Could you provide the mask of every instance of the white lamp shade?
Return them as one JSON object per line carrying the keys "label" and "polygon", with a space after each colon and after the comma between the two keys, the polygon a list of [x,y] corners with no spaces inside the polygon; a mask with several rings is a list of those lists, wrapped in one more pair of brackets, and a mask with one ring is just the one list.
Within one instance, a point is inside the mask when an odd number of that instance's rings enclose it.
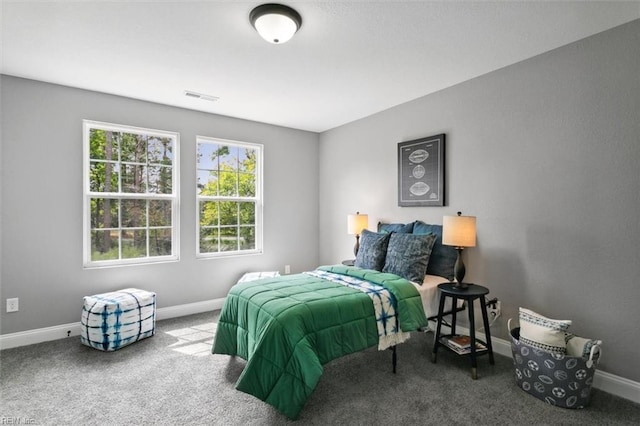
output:
{"label": "white lamp shade", "polygon": [[281,44],[286,42],[291,39],[298,29],[298,25],[290,17],[280,14],[273,13],[269,14],[266,14],[256,19],[254,25],[260,36],[270,43],[277,44]]}
{"label": "white lamp shade", "polygon": [[355,214],[350,214],[347,219],[348,223],[348,234],[353,235],[360,235],[364,229],[368,227],[368,214],[361,214],[357,213]]}
{"label": "white lamp shade", "polygon": [[476,217],[472,216],[443,216],[443,236],[442,240],[444,245],[459,247],[475,247],[476,243]]}

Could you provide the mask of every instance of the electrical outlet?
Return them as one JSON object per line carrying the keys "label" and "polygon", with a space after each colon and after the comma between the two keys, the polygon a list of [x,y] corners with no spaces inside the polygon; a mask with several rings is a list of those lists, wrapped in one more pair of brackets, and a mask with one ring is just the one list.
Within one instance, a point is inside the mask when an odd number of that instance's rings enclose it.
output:
{"label": "electrical outlet", "polygon": [[20,311],[19,310],[19,298],[7,298],[6,301],[6,311],[7,313]]}
{"label": "electrical outlet", "polygon": [[487,307],[487,311],[489,319],[489,321],[492,321],[499,317],[501,313],[501,303],[500,301],[496,301],[491,305]]}
{"label": "electrical outlet", "polygon": [[286,274],[290,274],[290,265],[285,265],[284,269],[284,273]]}

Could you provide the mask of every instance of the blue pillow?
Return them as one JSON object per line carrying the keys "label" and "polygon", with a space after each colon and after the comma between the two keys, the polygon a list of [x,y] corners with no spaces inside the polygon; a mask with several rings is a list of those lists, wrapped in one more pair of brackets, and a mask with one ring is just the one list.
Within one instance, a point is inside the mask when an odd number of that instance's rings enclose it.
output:
{"label": "blue pillow", "polygon": [[413,230],[413,234],[433,234],[437,236],[432,251],[427,269],[427,274],[432,275],[440,276],[452,281],[454,277],[454,267],[457,257],[457,252],[454,247],[442,245],[442,225],[427,224],[421,221],[416,221]]}
{"label": "blue pillow", "polygon": [[360,244],[355,261],[354,265],[361,268],[381,271],[385,261],[388,243],[392,234],[386,233],[375,233],[365,229],[362,232],[360,239]]}
{"label": "blue pillow", "polygon": [[392,273],[419,284],[423,282],[432,249],[436,239],[435,234],[421,235],[401,233],[392,233],[388,245],[386,258],[382,272]]}
{"label": "blue pillow", "polygon": [[398,223],[386,223],[378,222],[378,232],[383,233],[390,233],[394,232],[399,233],[412,233],[414,226],[414,222],[406,224]]}

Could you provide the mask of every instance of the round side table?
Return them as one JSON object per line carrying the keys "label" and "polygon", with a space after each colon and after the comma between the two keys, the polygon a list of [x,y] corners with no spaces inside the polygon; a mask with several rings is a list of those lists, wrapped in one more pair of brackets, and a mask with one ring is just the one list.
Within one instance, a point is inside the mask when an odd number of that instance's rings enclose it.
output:
{"label": "round side table", "polygon": [[[488,354],[490,364],[494,366],[494,360],[485,297],[489,292],[489,288],[474,284],[469,284],[464,288],[459,288],[453,283],[445,283],[438,285],[440,296],[437,323],[432,355],[432,362],[437,362],[437,350],[441,346],[455,353],[462,355],[469,355],[471,364],[471,375],[473,380],[477,379],[477,362],[476,357],[480,355]],[[451,334],[443,336],[441,334],[441,327],[443,322],[445,301],[447,297],[452,297],[452,307],[456,307],[459,299],[465,300],[467,307],[469,319],[469,329],[470,345],[468,350],[457,348],[447,343],[450,337],[456,336],[456,309],[453,309],[451,313]],[[485,337],[485,341],[476,339],[475,332],[474,301],[479,300],[482,314]]]}

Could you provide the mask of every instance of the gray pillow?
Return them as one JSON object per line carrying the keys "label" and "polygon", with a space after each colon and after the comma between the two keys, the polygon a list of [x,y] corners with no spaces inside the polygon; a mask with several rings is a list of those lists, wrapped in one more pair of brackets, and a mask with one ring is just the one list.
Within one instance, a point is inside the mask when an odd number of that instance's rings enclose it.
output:
{"label": "gray pillow", "polygon": [[442,245],[442,225],[428,224],[421,221],[416,221],[413,228],[413,234],[432,234],[436,235],[436,239],[432,251],[427,269],[427,274],[432,275],[440,276],[452,281],[454,277],[454,267],[457,257],[457,253],[454,247]]}
{"label": "gray pillow", "polygon": [[422,235],[410,234],[392,233],[388,245],[385,263],[382,271],[392,273],[419,284],[423,282],[430,256],[436,237],[434,234]]}
{"label": "gray pillow", "polygon": [[386,233],[375,233],[365,229],[362,232],[360,239],[360,244],[354,265],[361,268],[381,271],[384,265],[389,239],[392,234]]}
{"label": "gray pillow", "polygon": [[414,222],[406,224],[400,223],[388,223],[378,222],[378,233],[390,233],[394,232],[399,233],[412,233],[414,226]]}

